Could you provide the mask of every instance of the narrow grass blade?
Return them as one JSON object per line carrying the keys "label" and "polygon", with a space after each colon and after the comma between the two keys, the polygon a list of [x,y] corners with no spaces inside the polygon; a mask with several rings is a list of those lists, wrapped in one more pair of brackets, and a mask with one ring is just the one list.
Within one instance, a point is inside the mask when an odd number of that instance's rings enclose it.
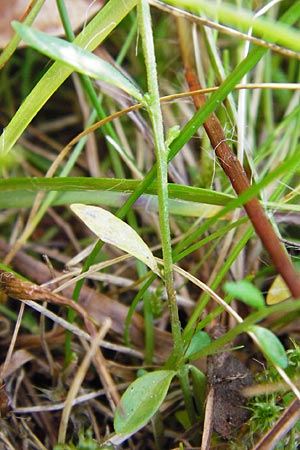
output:
{"label": "narrow grass blade", "polygon": [[253,12],[241,7],[238,8],[234,5],[224,3],[202,0],[168,0],[167,3],[188,8],[194,11],[200,11],[206,13],[209,17],[214,18],[218,17],[218,20],[228,26],[232,26],[242,31],[246,31],[251,27],[255,35],[269,41],[288,48],[295,51],[299,51],[300,47],[300,34],[298,30],[281,22],[262,17],[256,18]]}
{"label": "narrow grass blade", "polygon": [[78,72],[96,79],[102,80],[115,86],[123,90],[140,102],[143,102],[143,96],[130,80],[109,63],[90,52],[74,44],[59,38],[51,36],[13,20],[12,25],[15,30],[22,38],[26,42],[35,49],[51,58],[66,64]]}

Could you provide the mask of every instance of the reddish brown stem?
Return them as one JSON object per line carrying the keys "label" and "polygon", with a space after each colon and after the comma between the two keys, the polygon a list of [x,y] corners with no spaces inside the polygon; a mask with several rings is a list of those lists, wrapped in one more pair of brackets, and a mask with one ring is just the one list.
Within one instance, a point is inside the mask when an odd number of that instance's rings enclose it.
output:
{"label": "reddish brown stem", "polygon": [[[300,297],[300,278],[293,265],[289,257],[267,217],[258,199],[254,197],[245,203],[244,207],[251,221],[256,232],[270,256],[275,267],[284,280],[294,298]],[[221,166],[228,177],[237,195],[239,195],[247,190],[250,186],[247,176],[241,164],[226,142],[226,138],[222,127],[216,115],[213,113],[204,121],[204,126],[213,148]],[[185,45],[182,49],[182,54],[185,67],[185,75],[191,92],[201,88],[194,66],[194,62],[190,54]],[[198,94],[193,96],[193,100],[197,109],[201,108],[206,100],[204,94]],[[187,39],[185,34],[184,39]]]}

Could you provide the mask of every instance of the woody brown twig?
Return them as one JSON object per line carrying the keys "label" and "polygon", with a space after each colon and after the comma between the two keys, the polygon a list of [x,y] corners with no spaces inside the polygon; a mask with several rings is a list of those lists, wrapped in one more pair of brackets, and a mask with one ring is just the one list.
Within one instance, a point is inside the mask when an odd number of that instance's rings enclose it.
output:
{"label": "woody brown twig", "polygon": [[[267,217],[258,199],[259,198],[253,197],[245,203],[244,207],[251,222],[264,247],[270,256],[275,268],[282,277],[294,298],[300,297],[300,278],[273,227]],[[213,112],[204,123],[204,127],[220,164],[222,168],[228,177],[237,195],[241,194],[249,189],[250,184],[246,174],[240,162],[227,144],[225,135],[222,127],[216,115]],[[186,20],[182,18],[178,20],[178,28],[181,48],[181,52],[185,69],[185,76],[191,92],[201,88],[195,67],[194,58],[191,51],[191,46],[192,38],[190,30],[191,26]],[[204,94],[193,95],[193,100],[196,108],[198,109],[202,107],[207,100]]]}

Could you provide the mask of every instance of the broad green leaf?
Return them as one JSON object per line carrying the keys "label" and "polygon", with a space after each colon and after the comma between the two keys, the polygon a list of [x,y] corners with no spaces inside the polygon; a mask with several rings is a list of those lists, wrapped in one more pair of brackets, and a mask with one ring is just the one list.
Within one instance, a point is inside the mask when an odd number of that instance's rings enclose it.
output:
{"label": "broad green leaf", "polygon": [[140,102],[143,102],[143,96],[133,83],[123,75],[114,67],[109,63],[90,52],[74,44],[59,38],[51,36],[13,20],[12,25],[15,30],[22,38],[25,42],[38,51],[58,61],[62,62],[71,67],[78,72],[84,74],[93,78],[101,80],[111,84],[123,90]]}
{"label": "broad green leaf", "polygon": [[123,434],[130,434],[136,432],[144,426],[158,410],[164,400],[170,385],[172,379],[176,372],[169,370],[160,370],[144,375],[133,382],[127,389],[123,395],[115,413],[114,426],[116,433]]}
{"label": "broad green leaf", "polygon": [[259,289],[254,286],[253,284],[246,280],[242,280],[237,282],[226,282],[224,285],[224,291],[228,294],[232,295],[232,296],[248,305],[249,305],[257,309],[261,309],[265,307],[265,303],[264,298],[262,294]]}
{"label": "broad green leaf", "polygon": [[150,249],[133,228],[118,218],[108,211],[102,208],[94,206],[81,204],[72,204],[71,207],[72,211],[84,222],[87,227],[99,237],[102,241],[113,245],[142,261],[155,273],[160,276],[160,273],[155,259]]}
{"label": "broad green leaf", "polygon": [[286,368],[288,364],[287,356],[284,348],[277,336],[269,330],[263,327],[253,325],[247,330],[253,332],[258,340],[266,356],[272,361],[282,368]]}

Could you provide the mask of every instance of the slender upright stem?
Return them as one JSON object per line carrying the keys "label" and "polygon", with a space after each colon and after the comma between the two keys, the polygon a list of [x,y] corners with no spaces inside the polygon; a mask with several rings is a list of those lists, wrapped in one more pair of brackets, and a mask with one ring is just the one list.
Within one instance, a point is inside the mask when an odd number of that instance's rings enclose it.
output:
{"label": "slender upright stem", "polygon": [[149,93],[147,94],[148,111],[152,124],[156,152],[157,166],[157,177],[158,193],[159,215],[163,256],[164,262],[164,275],[170,311],[172,332],[174,341],[174,352],[179,360],[183,352],[183,345],[181,335],[181,328],[179,319],[174,286],[172,263],[172,254],[168,206],[168,150],[165,144],[162,115],[160,106],[158,82],[157,81],[156,64],[151,22],[150,9],[146,1],[140,0],[137,5],[140,30],[142,38],[143,48],[146,67]]}
{"label": "slender upright stem", "polygon": [[174,364],[178,371],[178,375],[180,382],[188,415],[191,423],[195,422],[195,415],[191,393],[189,387],[188,371],[182,357],[184,349],[175,291],[174,285],[171,240],[169,221],[168,202],[168,150],[165,143],[164,136],[162,115],[160,105],[156,68],[156,64],[152,31],[150,9],[147,1],[140,0],[137,5],[140,30],[142,38],[144,55],[146,67],[149,93],[147,94],[148,111],[152,124],[157,163],[157,179],[158,193],[159,215],[164,266],[164,275],[170,313],[171,325],[174,347],[172,355]]}

